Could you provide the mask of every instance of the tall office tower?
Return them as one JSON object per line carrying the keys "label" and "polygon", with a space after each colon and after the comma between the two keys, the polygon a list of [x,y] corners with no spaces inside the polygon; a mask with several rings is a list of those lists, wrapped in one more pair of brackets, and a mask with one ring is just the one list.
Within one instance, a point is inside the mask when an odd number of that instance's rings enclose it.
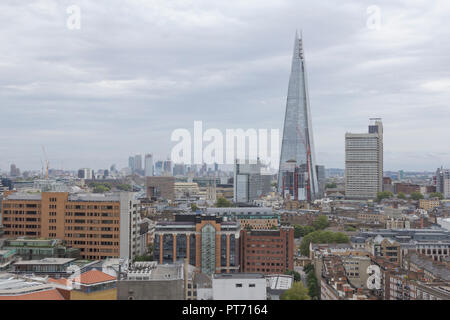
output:
{"label": "tall office tower", "polygon": [[135,169],[135,158],[132,156],[130,156],[128,162],[128,166],[131,170],[131,173],[134,173]]}
{"label": "tall office tower", "polygon": [[93,172],[93,170],[89,168],[83,168],[78,170],[78,178],[83,179],[93,179],[95,175]]}
{"label": "tall office tower", "polygon": [[173,175],[176,176],[184,176],[185,174],[185,165],[181,163],[182,164],[174,164],[173,169]]}
{"label": "tall office tower", "polygon": [[161,176],[163,171],[163,161],[158,161],[155,163],[154,174],[156,176]]}
{"label": "tall office tower", "polygon": [[436,191],[441,193],[443,194],[445,198],[450,198],[450,169],[446,169],[440,168],[436,170]]}
{"label": "tall office tower", "polygon": [[258,198],[269,193],[271,190],[271,175],[265,175],[261,173],[262,165],[258,158],[257,164],[241,163],[237,160],[235,161],[234,172],[234,192],[233,201],[238,202],[249,203]]}
{"label": "tall office tower", "polygon": [[321,165],[316,165],[316,171],[318,183],[318,194],[320,197],[324,197],[325,191],[325,185],[326,179],[325,170],[325,166]]}
{"label": "tall office tower", "polygon": [[165,160],[163,163],[163,171],[164,173],[172,175],[172,165],[171,160]]}
{"label": "tall office tower", "polygon": [[356,134],[352,133],[346,133],[345,138],[346,163],[345,176],[345,197],[348,199],[371,199],[376,198],[378,192],[382,192],[383,182],[383,130],[382,123],[380,118],[374,118],[369,126],[369,132]]}
{"label": "tall office tower", "polygon": [[308,92],[306,75],[305,62],[302,44],[302,40],[296,33],[288,91],[281,152],[280,163],[278,178],[278,190],[285,198],[288,194],[291,199],[311,201],[317,198],[318,188],[314,148]]}
{"label": "tall office tower", "polygon": [[145,157],[145,176],[153,176],[153,158],[152,154],[146,154]]}
{"label": "tall office tower", "polygon": [[143,168],[142,165],[142,156],[140,155],[135,155],[134,158],[134,166],[135,172],[140,173],[141,173]]}

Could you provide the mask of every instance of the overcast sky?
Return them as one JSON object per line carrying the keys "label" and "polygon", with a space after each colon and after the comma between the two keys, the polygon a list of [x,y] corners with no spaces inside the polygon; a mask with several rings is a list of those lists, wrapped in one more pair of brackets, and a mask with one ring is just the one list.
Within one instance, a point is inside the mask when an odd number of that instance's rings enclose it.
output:
{"label": "overcast sky", "polygon": [[[157,160],[166,158],[175,144],[169,140],[173,130],[179,128],[193,129],[193,120],[202,120],[204,128],[253,128],[282,129],[295,30],[302,30],[308,74],[310,103],[317,162],[327,167],[344,168],[344,132],[366,132],[369,117],[383,117],[385,170],[435,170],[438,166],[450,167],[450,0],[318,1],[278,0],[177,1],[171,0],[84,0],[33,1],[1,0],[0,5],[0,171],[7,171],[12,162],[23,169],[41,169],[42,145],[46,146],[51,168],[77,169],[82,167],[107,168],[114,163],[120,168],[127,166],[128,155],[151,152]],[[67,26],[69,5],[78,5],[81,10],[81,29],[72,31]],[[373,16],[366,9],[375,4],[380,10],[380,28],[368,27],[367,20]]]}

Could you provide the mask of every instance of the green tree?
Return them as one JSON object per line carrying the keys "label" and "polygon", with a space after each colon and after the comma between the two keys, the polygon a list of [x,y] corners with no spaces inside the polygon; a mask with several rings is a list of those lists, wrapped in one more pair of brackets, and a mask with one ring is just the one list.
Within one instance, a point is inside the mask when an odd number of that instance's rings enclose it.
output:
{"label": "green tree", "polygon": [[304,286],[302,282],[294,282],[293,286],[282,294],[280,298],[282,300],[309,300],[311,299],[309,295],[308,296],[308,291]]}
{"label": "green tree", "polygon": [[100,185],[102,184],[95,186],[93,190],[94,193],[104,193],[110,191],[110,189],[104,185]]}
{"label": "green tree", "polygon": [[326,231],[319,230],[308,234],[302,240],[300,244],[300,250],[303,256],[309,256],[309,246],[311,242],[314,243],[349,243],[349,237],[342,232],[338,232]]}
{"label": "green tree", "polygon": [[397,194],[397,198],[400,199],[407,199],[406,195],[402,192],[400,192]]}
{"label": "green tree", "polygon": [[215,206],[218,207],[230,207],[232,206],[231,202],[227,200],[227,199],[223,197],[219,197],[216,202]]}
{"label": "green tree", "polygon": [[132,191],[132,186],[129,184],[118,184],[116,187],[116,189],[123,191]]}
{"label": "green tree", "polygon": [[432,198],[439,198],[441,200],[445,199],[444,198],[443,194],[439,192],[433,192],[429,194],[429,197]]}
{"label": "green tree", "polygon": [[316,230],[313,228],[315,227],[309,226],[294,225],[294,238],[299,238],[303,237],[308,234]]}
{"label": "green tree", "polygon": [[344,230],[349,232],[353,232],[358,230],[353,226],[346,226]]}
{"label": "green tree", "polygon": [[191,210],[192,212],[196,212],[198,208],[196,204],[195,203],[191,203]]}
{"label": "green tree", "polygon": [[325,188],[337,188],[337,184],[334,182],[330,183],[327,183],[325,186]]}
{"label": "green tree", "polygon": [[424,197],[422,193],[415,191],[416,192],[412,192],[411,195],[411,199],[416,200],[424,199]]}
{"label": "green tree", "polygon": [[139,256],[139,255],[135,257],[134,261],[151,261],[154,259],[151,256],[147,255]]}
{"label": "green tree", "polygon": [[392,198],[393,196],[392,192],[388,191],[382,191],[384,192],[379,192],[377,193],[377,197],[376,201],[380,203],[383,199]]}
{"label": "green tree", "polygon": [[294,277],[294,281],[301,281],[301,275],[297,272],[293,270],[288,270],[284,273],[287,275],[292,275]]}
{"label": "green tree", "polygon": [[329,226],[329,222],[327,216],[325,215],[321,215],[313,222],[313,226],[315,230],[322,230],[328,227]]}

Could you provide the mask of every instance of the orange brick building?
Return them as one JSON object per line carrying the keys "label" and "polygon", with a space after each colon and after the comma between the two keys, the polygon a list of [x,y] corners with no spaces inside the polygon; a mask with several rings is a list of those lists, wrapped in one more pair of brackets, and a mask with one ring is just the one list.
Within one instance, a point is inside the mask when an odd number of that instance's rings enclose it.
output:
{"label": "orange brick building", "polygon": [[40,194],[28,194],[12,193],[2,201],[2,223],[4,227],[4,236],[10,238],[25,237],[40,238],[53,238],[65,240],[66,246],[79,248],[84,259],[103,259],[117,257],[130,258],[138,254],[139,228],[138,224],[139,218],[136,208],[137,205],[132,193],[122,193],[115,195],[71,195],[66,192],[44,192]]}
{"label": "orange brick building", "polygon": [[241,230],[241,235],[240,239],[241,245],[241,272],[272,274],[283,273],[294,268],[294,229],[291,227],[280,227],[280,230]]}

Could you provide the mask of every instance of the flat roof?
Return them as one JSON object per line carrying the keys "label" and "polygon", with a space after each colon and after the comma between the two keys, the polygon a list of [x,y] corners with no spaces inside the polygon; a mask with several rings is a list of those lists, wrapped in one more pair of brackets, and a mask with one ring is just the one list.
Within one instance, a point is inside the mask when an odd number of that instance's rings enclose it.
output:
{"label": "flat roof", "polygon": [[68,263],[77,260],[74,258],[43,258],[45,259],[37,260],[28,260],[24,261],[24,260],[14,263],[14,265],[41,265],[45,264],[48,265],[53,265],[57,264],[60,265]]}
{"label": "flat roof", "polygon": [[265,277],[263,274],[257,273],[230,273],[228,274],[214,274],[213,277],[215,279],[261,279],[265,279]]}

